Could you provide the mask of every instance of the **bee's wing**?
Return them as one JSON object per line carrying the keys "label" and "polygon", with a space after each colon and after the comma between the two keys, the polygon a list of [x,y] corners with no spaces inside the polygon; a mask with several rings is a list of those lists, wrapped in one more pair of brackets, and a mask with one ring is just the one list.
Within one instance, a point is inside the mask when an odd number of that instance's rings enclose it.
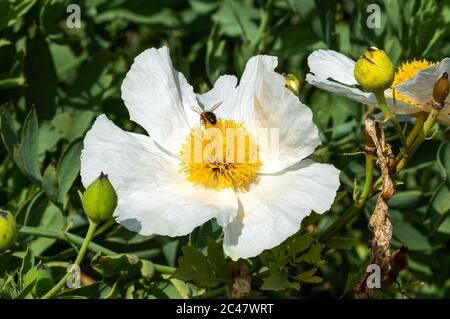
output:
{"label": "bee's wing", "polygon": [[210,112],[214,112],[219,106],[223,104],[222,100],[221,102],[216,103],[215,105],[211,107],[210,111],[209,109]]}
{"label": "bee's wing", "polygon": [[197,106],[191,106],[191,109],[195,112],[201,115],[203,112],[200,108],[200,107],[196,105]]}

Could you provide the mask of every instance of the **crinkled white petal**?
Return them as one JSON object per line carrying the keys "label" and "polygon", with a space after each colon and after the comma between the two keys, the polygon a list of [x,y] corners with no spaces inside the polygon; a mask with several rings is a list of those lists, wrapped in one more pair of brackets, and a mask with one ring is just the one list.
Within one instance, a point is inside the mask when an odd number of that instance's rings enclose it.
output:
{"label": "crinkled white petal", "polygon": [[193,90],[182,74],[174,70],[171,61],[168,48],[164,47],[158,49],[152,48],[146,50],[137,56],[121,86],[122,96],[130,115],[130,119],[141,125],[156,142],[173,154],[177,154],[180,149],[180,142],[186,135],[189,128],[189,124],[186,112],[194,112],[189,108],[197,103]]}
{"label": "crinkled white petal", "polygon": [[324,79],[319,78],[311,73],[306,74],[306,81],[310,84],[319,88],[325,90],[329,92],[338,94],[357,102],[369,105],[378,105],[374,94],[372,93],[364,92],[358,88],[349,86],[341,83]]}
{"label": "crinkled white petal", "polygon": [[338,82],[348,85],[356,85],[357,83],[353,73],[355,64],[355,62],[343,54],[332,50],[324,50],[320,49],[315,51],[308,56],[308,65],[311,73],[315,75],[318,80],[325,80],[332,79]]}
{"label": "crinkled white petal", "polygon": [[310,214],[312,210],[319,214],[328,210],[332,204],[339,186],[339,171],[332,165],[314,163],[297,170],[288,171],[281,175],[268,175],[262,176],[258,184],[253,187],[250,192],[238,195],[242,206],[235,220],[224,228],[224,252],[233,259],[255,257],[266,249],[270,249],[280,244],[286,239],[298,231],[303,218]]}
{"label": "crinkled white petal", "polygon": [[231,117],[238,121],[244,121],[248,129],[256,135],[260,149],[260,157],[262,162],[261,173],[272,173],[280,171],[300,161],[310,155],[321,142],[319,137],[317,128],[313,121],[311,110],[299,101],[298,97],[285,87],[285,80],[282,75],[278,74],[274,70],[277,65],[277,58],[272,56],[255,56],[250,59],[247,64],[238,87],[236,105]]}
{"label": "crinkled white petal", "polygon": [[86,187],[99,176],[101,172],[107,174],[118,195],[118,205],[114,214],[117,220],[128,229],[144,235],[157,234],[161,235],[176,236],[188,234],[196,227],[213,218],[217,218],[219,224],[225,225],[233,219],[237,212],[237,198],[235,193],[231,190],[216,191],[196,188],[179,173],[179,164],[176,159],[168,155],[148,136],[125,132],[113,124],[105,115],[100,115],[85,138],[81,162],[81,176],[83,184]]}
{"label": "crinkled white petal", "polygon": [[[232,75],[221,75],[216,81],[213,88],[209,91],[203,94],[198,94],[197,98],[200,103],[204,108],[204,110],[208,110],[217,103],[222,102],[222,103],[214,112],[218,118],[219,117],[229,119],[230,119],[233,111],[236,106],[237,82],[238,81],[236,77]],[[197,125],[199,118],[197,114]]]}
{"label": "crinkled white petal", "polygon": [[[441,77],[444,72],[450,73],[450,58],[446,58],[439,63],[418,72],[414,77],[395,87],[395,89],[399,92],[404,96],[420,104],[424,104],[432,102],[432,94],[434,85],[437,80]],[[450,103],[450,97],[447,97],[446,101]]]}

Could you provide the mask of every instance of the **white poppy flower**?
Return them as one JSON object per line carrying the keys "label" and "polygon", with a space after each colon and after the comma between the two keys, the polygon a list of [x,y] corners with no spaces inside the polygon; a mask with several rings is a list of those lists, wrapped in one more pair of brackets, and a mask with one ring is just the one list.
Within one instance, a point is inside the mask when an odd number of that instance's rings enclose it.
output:
{"label": "white poppy flower", "polygon": [[[313,211],[321,214],[330,208],[339,185],[339,171],[331,165],[315,163],[306,159],[320,143],[317,129],[312,120],[312,113],[284,84],[284,78],[274,71],[278,58],[270,56],[256,56],[249,60],[239,84],[235,76],[222,75],[208,93],[196,95],[182,74],[173,69],[168,49],[164,47],[159,49],[151,48],[137,56],[122,85],[122,96],[131,118],[145,129],[149,136],[127,132],[119,128],[104,115],[99,116],[85,138],[81,164],[82,183],[87,186],[102,172],[107,173],[118,195],[118,204],[114,215],[117,221],[130,230],[146,235],[154,234],[176,236],[188,234],[196,227],[213,218],[224,228],[224,252],[234,259],[252,257],[281,243],[298,230],[302,219]],[[243,129],[250,143],[257,144],[259,150],[256,162],[228,163],[209,158],[193,164],[186,159],[185,152],[191,148],[191,136],[202,129],[199,115],[192,110],[192,106],[201,105],[207,108],[219,102],[224,103],[214,112],[218,118],[216,126],[221,130],[237,127]],[[254,133],[260,128],[278,128],[278,157],[268,150],[268,143]]]}
{"label": "white poppy flower", "polygon": [[[391,88],[385,91],[386,101],[392,111],[398,114],[413,114],[421,111],[430,112],[432,107],[431,105],[433,88],[436,81],[441,77],[444,72],[450,73],[450,59],[446,58],[438,63],[433,63],[426,60],[414,60],[403,63],[397,70],[394,81]],[[353,74],[355,62],[343,54],[330,50],[317,50],[308,56],[308,65],[310,69],[310,73],[306,75],[306,81],[315,86],[325,90],[345,96],[357,102],[370,105],[378,105],[374,94],[362,91],[358,88],[358,84]],[[450,104],[445,104],[438,117],[438,121],[444,124],[450,125]],[[450,102],[450,98],[447,96],[447,102]]]}

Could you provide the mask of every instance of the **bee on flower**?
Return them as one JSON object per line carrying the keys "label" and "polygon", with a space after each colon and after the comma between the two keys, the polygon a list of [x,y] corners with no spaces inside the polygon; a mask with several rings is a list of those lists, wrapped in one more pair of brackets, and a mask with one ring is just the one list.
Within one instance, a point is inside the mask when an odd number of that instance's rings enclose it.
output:
{"label": "bee on flower", "polygon": [[[225,253],[233,259],[254,257],[266,249],[273,248],[298,231],[302,219],[313,211],[323,213],[331,207],[339,185],[339,172],[333,165],[316,163],[307,158],[320,143],[317,128],[313,122],[311,110],[299,101],[298,97],[286,87],[284,77],[274,71],[278,60],[272,56],[255,56],[250,59],[239,82],[235,75],[220,76],[210,91],[203,94],[196,94],[183,75],[173,68],[168,48],[164,47],[159,49],[151,48],[137,56],[122,85],[122,97],[132,120],[144,128],[149,135],[126,132],[118,127],[104,115],[99,116],[85,137],[81,163],[82,183],[87,186],[103,172],[107,173],[110,181],[117,193],[117,207],[114,214],[117,221],[130,230],[146,235],[157,235],[179,236],[189,234],[196,227],[213,218],[223,227]],[[270,151],[274,136],[256,134],[262,128],[276,129],[277,152]],[[229,130],[239,130],[245,142],[239,146],[226,137]],[[218,107],[199,123],[200,115],[219,103]],[[235,160],[240,146],[242,159]],[[202,110],[193,111],[192,106],[199,106]],[[193,160],[192,154],[200,154],[199,158]],[[216,132],[212,137],[209,128]]]}

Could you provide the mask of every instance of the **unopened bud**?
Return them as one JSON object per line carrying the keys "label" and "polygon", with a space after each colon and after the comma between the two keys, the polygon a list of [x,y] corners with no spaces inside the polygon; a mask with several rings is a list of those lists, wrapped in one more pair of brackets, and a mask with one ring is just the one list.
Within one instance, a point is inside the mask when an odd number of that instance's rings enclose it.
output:
{"label": "unopened bud", "polygon": [[436,82],[433,89],[433,105],[438,109],[444,108],[443,107],[446,99],[449,94],[450,89],[449,86],[448,73],[444,72],[442,76]]}
{"label": "unopened bud", "polygon": [[39,262],[36,266],[32,268],[26,273],[24,282],[26,287],[34,282],[33,291],[32,289],[32,294],[39,297],[45,295],[54,285],[54,280],[51,272],[48,266]]}
{"label": "unopened bud", "polygon": [[109,180],[107,175],[102,172],[100,176],[92,183],[88,187],[85,191],[82,199],[83,207],[86,213],[91,220],[96,223],[107,220],[111,218],[117,205],[117,196],[115,191],[112,185]]}
{"label": "unopened bud", "polygon": [[0,253],[10,248],[14,243],[17,237],[17,226],[14,215],[7,211],[0,210]]}
{"label": "unopened bud", "polygon": [[282,75],[284,76],[285,80],[285,87],[287,87],[290,91],[296,95],[298,95],[300,90],[300,83],[298,79],[295,75],[291,74],[287,74],[283,73]]}
{"label": "unopened bud", "polygon": [[354,75],[358,83],[365,91],[374,93],[383,91],[391,86],[393,82],[395,74],[394,66],[385,52],[374,47],[371,47],[365,51],[363,55],[356,62],[354,70]]}

